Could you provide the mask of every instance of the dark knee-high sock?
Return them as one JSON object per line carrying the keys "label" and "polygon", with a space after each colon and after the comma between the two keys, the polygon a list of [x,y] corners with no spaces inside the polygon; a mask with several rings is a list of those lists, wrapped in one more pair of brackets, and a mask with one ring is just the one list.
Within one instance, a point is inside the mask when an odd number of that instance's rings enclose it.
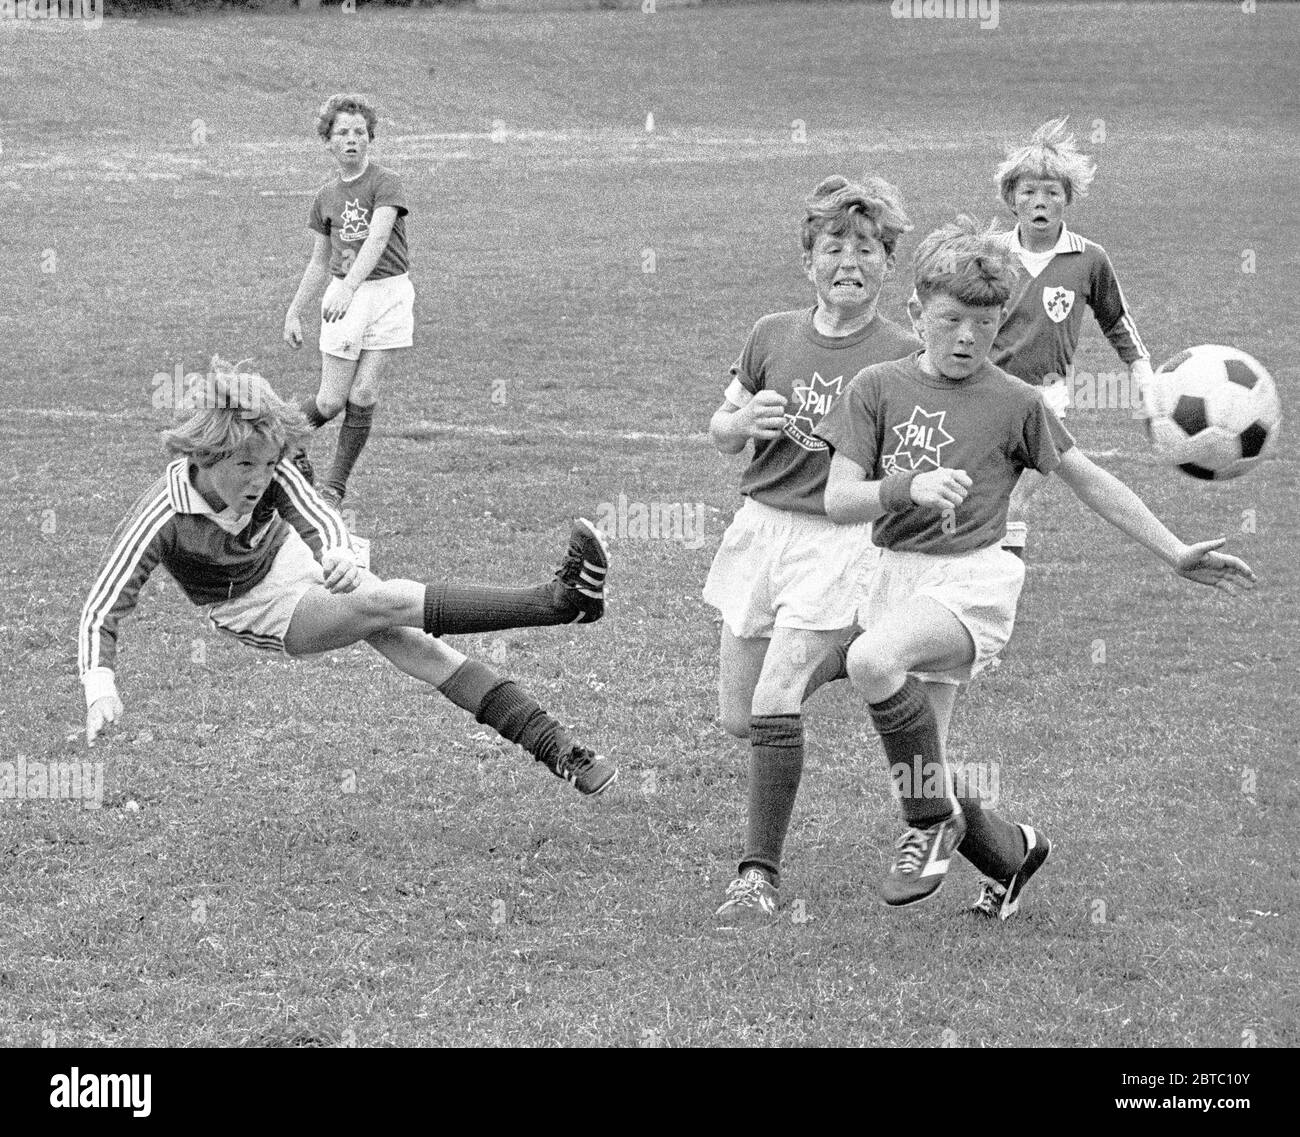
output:
{"label": "dark knee-high sock", "polygon": [[450,701],[473,714],[478,722],[489,726],[506,739],[518,745],[549,766],[572,746],[572,740],[563,727],[543,710],[536,700],[511,680],[503,679],[491,669],[473,660],[467,660],[438,688]]}
{"label": "dark knee-high sock", "polygon": [[1019,870],[1027,854],[1024,836],[1018,825],[1008,822],[983,804],[977,794],[959,789],[958,798],[966,823],[966,832],[958,851],[985,876],[1004,884]]}
{"label": "dark knee-high sock", "polygon": [[910,825],[921,827],[932,825],[951,816],[956,807],[950,770],[943,755],[935,714],[921,682],[909,675],[898,692],[884,700],[869,705],[872,720],[881,737],[892,778],[900,800],[903,818]]}
{"label": "dark knee-high sock", "polygon": [[303,400],[300,407],[313,430],[318,429],[326,424],[333,416],[327,416],[321,412],[316,400],[316,396],[312,395]]}
{"label": "dark knee-high sock", "polygon": [[346,405],[343,422],[341,426],[334,459],[324,484],[343,493],[353,468],[369,437],[374,413],[374,405],[361,406],[349,400]]}
{"label": "dark knee-high sock", "polygon": [[783,847],[800,782],[804,759],[804,734],[800,714],[775,715],[753,715],[750,720],[751,755],[748,816],[744,854],[740,866],[742,874],[747,867],[758,866],[772,874],[774,882],[778,882]]}
{"label": "dark knee-high sock", "polygon": [[478,633],[528,627],[550,626],[572,622],[579,614],[568,589],[555,580],[547,584],[526,588],[508,588],[472,585],[431,584],[426,586],[424,606],[424,631],[435,636]]}

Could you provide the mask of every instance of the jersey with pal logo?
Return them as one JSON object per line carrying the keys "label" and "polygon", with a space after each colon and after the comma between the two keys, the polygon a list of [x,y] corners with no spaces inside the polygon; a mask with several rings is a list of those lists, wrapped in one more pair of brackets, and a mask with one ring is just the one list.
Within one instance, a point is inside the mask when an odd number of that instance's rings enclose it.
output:
{"label": "jersey with pal logo", "polygon": [[824,515],[824,489],[829,471],[829,454],[825,442],[816,435],[818,426],[859,371],[875,363],[898,359],[921,346],[915,337],[887,319],[877,316],[863,329],[846,337],[828,337],[817,331],[812,321],[815,307],[767,315],[756,323],[740,356],[731,368],[732,381],[725,394],[728,401],[741,408],[759,391],[772,389],[787,399],[783,429],[775,439],[754,441],[752,459],[741,478],[740,492],[774,508]]}
{"label": "jersey with pal logo", "polygon": [[920,505],[884,515],[873,524],[873,542],[884,548],[944,555],[975,551],[1003,540],[1009,498],[1022,470],[1032,467],[1047,475],[1059,465],[1061,454],[1075,444],[1071,435],[1044,403],[1040,391],[985,361],[968,379],[954,381],[925,373],[918,365],[919,354],[866,368],[850,382],[844,396],[817,429],[833,450],[862,467],[873,482],[894,473],[924,472],[941,468],[964,470],[973,481],[967,497],[950,515]]}
{"label": "jersey with pal logo", "polygon": [[404,219],[408,212],[403,186],[397,174],[371,162],[359,177],[347,182],[337,176],[319,190],[312,205],[308,222],[308,228],[330,239],[330,271],[335,278],[345,277],[369,234],[375,209],[384,205],[396,208],[397,216],[385,248],[367,279],[374,280],[407,273],[409,264]]}

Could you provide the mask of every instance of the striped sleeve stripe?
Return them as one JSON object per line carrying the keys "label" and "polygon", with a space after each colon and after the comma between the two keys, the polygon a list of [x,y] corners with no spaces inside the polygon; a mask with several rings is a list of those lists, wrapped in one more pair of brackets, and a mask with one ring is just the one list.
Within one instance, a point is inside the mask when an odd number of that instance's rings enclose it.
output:
{"label": "striped sleeve stripe", "polygon": [[1122,314],[1121,319],[1122,325],[1132,340],[1139,353],[1140,357],[1149,357],[1149,353],[1139,335],[1122,288],[1117,277],[1115,277],[1115,286],[1120,298]]}
{"label": "striped sleeve stripe", "polygon": [[173,515],[169,491],[164,489],[142,508],[108,558],[93,586],[84,607],[79,627],[79,666],[82,673],[97,665],[100,649],[100,632],[105,620],[133,575],[149,545]]}
{"label": "striped sleeve stripe", "polygon": [[288,493],[292,504],[321,534],[325,548],[348,548],[349,536],[337,515],[322,502],[308,484],[303,474],[291,462],[281,462],[276,469],[277,476]]}

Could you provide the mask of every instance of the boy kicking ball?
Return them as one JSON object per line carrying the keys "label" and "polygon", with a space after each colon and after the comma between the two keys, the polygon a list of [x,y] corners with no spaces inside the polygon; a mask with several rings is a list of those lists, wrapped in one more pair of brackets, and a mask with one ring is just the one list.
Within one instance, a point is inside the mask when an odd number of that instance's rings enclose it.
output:
{"label": "boy kicking ball", "polygon": [[811,689],[842,674],[844,633],[853,623],[875,555],[866,525],[860,531],[835,525],[825,515],[823,496],[829,465],[829,450],[812,433],[850,378],[869,364],[901,357],[920,345],[916,338],[876,312],[882,283],[893,270],[896,242],[910,226],[896,188],[877,178],[858,184],[837,176],[820,182],[809,198],[801,232],[803,267],[817,298],[813,307],[768,315],[757,323],[736,363],[723,401],[710,422],[710,436],[721,453],[733,455],[752,443],[752,458],[739,483],[744,502],[724,537],[705,586],[704,599],[722,612],[719,695],[722,724],[731,735],[750,741],[748,820],[743,855],[716,916],[722,924],[769,921],[776,915],[782,851],[805,762],[801,705]]}
{"label": "boy kicking ball", "polygon": [[944,753],[948,718],[938,719],[922,682],[965,682],[997,655],[1012,633],[1024,562],[1001,548],[1009,499],[1024,469],[1057,474],[1085,505],[1168,564],[1180,576],[1233,593],[1253,587],[1255,575],[1242,560],[1216,552],[1223,539],[1186,545],[1173,535],[1129,488],[1083,455],[1038,390],[987,361],[1013,291],[1017,266],[1006,244],[964,218],[927,236],[914,257],[924,350],[917,355],[865,369],[816,430],[834,450],[825,497],[828,517],[847,526],[873,522],[873,540],[883,549],[863,609],[864,634],[849,649],[848,668],[854,687],[864,695],[891,769],[906,826],[882,888],[884,903],[896,907],[921,902],[940,890],[953,852],[959,849],[986,877],[974,910],[1005,919],[1017,909],[1022,888],[1051,852],[1047,838],[1029,825],[1013,825],[969,796],[959,797]]}
{"label": "boy kicking ball", "polygon": [[607,553],[601,534],[586,520],[574,523],[565,561],[550,584],[518,589],[380,579],[356,565],[342,520],[289,459],[309,430],[300,411],[279,399],[265,379],[215,361],[197,410],[163,438],[176,457],[120,524],[83,608],[79,628],[79,666],[87,703],[87,743],[124,714],[114,675],[118,624],[135,606],[141,589],[159,563],[167,569],[191,601],[204,607],[211,626],[252,646],[296,657],[332,651],[364,640],[405,673],[428,684],[589,796],[605,791],[618,775],[615,765],[578,743],[519,686],[441,642],[440,636],[594,621],[603,616]]}
{"label": "boy kicking ball", "polygon": [[336,164],[338,175],[318,191],[307,224],[316,236],[311,257],[284,321],[284,341],[295,350],[303,344],[299,309],[329,276],[322,302],[320,341],[322,367],[319,391],[301,404],[309,425],[316,430],[343,411],[344,415],[333,463],[321,482],[320,495],[337,508],[346,494],[348,479],[369,435],[382,376],[395,352],[412,346],[414,290],[409,277],[405,217],[408,212],[403,186],[397,174],[369,160],[369,146],[375,135],[377,112],[363,97],[337,93],[320,108],[316,128]]}

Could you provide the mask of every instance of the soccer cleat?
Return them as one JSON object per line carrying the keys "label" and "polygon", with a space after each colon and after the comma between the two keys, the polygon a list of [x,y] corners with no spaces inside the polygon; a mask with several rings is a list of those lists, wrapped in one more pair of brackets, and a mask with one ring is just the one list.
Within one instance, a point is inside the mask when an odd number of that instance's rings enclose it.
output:
{"label": "soccer cleat", "polygon": [[904,906],[922,901],[936,894],[944,882],[952,855],[964,838],[966,826],[964,816],[959,810],[947,819],[925,828],[909,827],[897,841],[898,853],[882,885],[881,894],[885,904],[892,906]]}
{"label": "soccer cleat", "polygon": [[584,796],[595,796],[606,790],[618,777],[618,769],[614,764],[588,748],[576,745],[559,755],[553,764],[545,763],[556,776],[568,781]]}
{"label": "soccer cleat", "polygon": [[603,616],[605,608],[605,584],[609,561],[608,544],[603,534],[588,520],[579,518],[573,522],[565,561],[556,571],[555,579],[567,590],[569,600],[578,613],[570,623],[594,622]]}
{"label": "soccer cleat", "polygon": [[1051,842],[1044,834],[1026,825],[1020,824],[1028,850],[1025,860],[1017,873],[1005,885],[987,878],[981,882],[981,890],[970,910],[991,918],[1006,920],[1019,910],[1020,895],[1029,879],[1047,860],[1051,851]]}
{"label": "soccer cleat", "polygon": [[767,923],[776,917],[778,905],[778,891],[764,869],[752,866],[727,886],[724,900],[715,914],[722,926],[737,926],[743,924]]}
{"label": "soccer cleat", "polygon": [[344,493],[340,491],[332,485],[322,485],[317,488],[318,495],[328,504],[337,511],[341,510]]}

